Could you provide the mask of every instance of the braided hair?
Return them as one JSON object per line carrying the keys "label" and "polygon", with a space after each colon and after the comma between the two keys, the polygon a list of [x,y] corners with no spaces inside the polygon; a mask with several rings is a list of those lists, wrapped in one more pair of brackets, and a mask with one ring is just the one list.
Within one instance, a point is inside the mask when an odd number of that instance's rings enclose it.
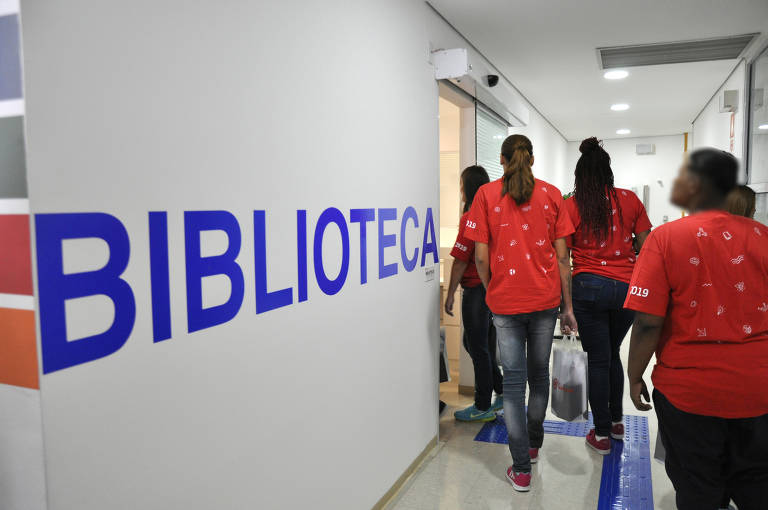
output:
{"label": "braided hair", "polygon": [[581,155],[576,165],[574,198],[583,224],[586,238],[591,238],[599,242],[604,241],[612,235],[612,207],[616,208],[619,219],[619,225],[623,224],[622,213],[614,184],[614,177],[610,164],[610,155],[603,149],[602,144],[596,137],[591,137],[582,141],[579,148]]}

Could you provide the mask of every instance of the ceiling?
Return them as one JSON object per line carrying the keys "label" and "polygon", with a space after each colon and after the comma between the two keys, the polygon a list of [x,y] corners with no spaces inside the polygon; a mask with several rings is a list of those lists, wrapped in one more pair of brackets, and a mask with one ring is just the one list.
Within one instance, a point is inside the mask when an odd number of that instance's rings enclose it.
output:
{"label": "ceiling", "polygon": [[[737,60],[717,61],[627,68],[630,77],[612,82],[605,79],[598,63],[596,48],[600,47],[690,40],[768,31],[768,0],[675,0],[634,2],[627,0],[472,0],[430,0],[430,4],[490,60],[568,140],[579,140],[589,136],[617,139],[616,129],[625,128],[632,130],[629,137],[674,134],[690,131],[692,121],[738,64]],[[610,104],[622,102],[631,106],[627,112],[612,112]]]}

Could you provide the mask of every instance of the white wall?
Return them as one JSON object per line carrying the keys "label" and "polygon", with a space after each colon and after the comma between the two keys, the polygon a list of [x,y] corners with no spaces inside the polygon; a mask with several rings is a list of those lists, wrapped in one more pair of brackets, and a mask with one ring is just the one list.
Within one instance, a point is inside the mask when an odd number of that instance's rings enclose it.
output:
{"label": "white wall", "polygon": [[[669,203],[669,196],[673,182],[679,169],[684,152],[684,135],[679,135],[667,136],[615,139],[603,140],[603,146],[610,155],[616,186],[628,189],[637,188],[641,201],[644,184],[650,185],[650,201],[648,209],[649,218],[654,226],[662,225],[665,214],[670,222],[681,217],[681,210]],[[569,180],[568,191],[573,189],[573,173],[580,154],[578,149],[581,142],[568,142],[567,164]],[[656,145],[656,154],[638,156],[635,148],[638,143]]]}
{"label": "white wall", "polygon": [[531,109],[530,121],[527,126],[510,128],[510,134],[523,134],[531,140],[534,151],[534,163],[533,170],[536,177],[549,182],[558,187],[564,194],[571,190],[572,172],[569,172],[566,164],[568,143],[548,121],[536,111]]}
{"label": "white wall", "polygon": [[746,64],[742,61],[735,69],[733,73],[717,91],[714,96],[705,106],[693,123],[691,149],[703,147],[711,147],[730,152],[730,123],[731,113],[719,113],[719,100],[724,90],[739,90],[739,105],[735,117],[733,154],[741,161],[743,156],[745,139],[744,135],[746,100],[745,82]]}
{"label": "white wall", "polygon": [[[309,301],[255,315],[253,210],[266,209],[270,290],[296,286],[296,210],[307,209],[311,236],[319,213],[327,207],[397,207],[399,215],[410,204],[418,210],[420,228],[408,230],[408,247],[421,246],[425,209],[438,213],[437,87],[428,61],[427,6],[416,0],[317,3],[231,2],[213,9],[209,2],[96,2],[50,0],[23,5],[31,206],[33,213],[104,212],[119,218],[129,232],[132,256],[123,277],[133,289],[137,305],[136,323],[124,347],[108,357],[41,376],[41,388],[50,510],[305,508],[358,510],[372,507],[437,434],[438,279],[426,281],[424,268],[378,280],[376,224],[369,224],[367,285],[359,285],[359,228],[350,224],[351,257],[346,286],[335,296],[324,295],[315,284],[310,254]],[[208,209],[230,210],[239,222],[244,242],[238,259],[245,276],[245,299],[237,316],[225,324],[190,334],[186,332],[183,211]],[[150,302],[147,211],[168,211],[173,337],[153,344]],[[102,295],[68,306],[70,338],[107,329],[113,305]],[[80,272],[100,267],[108,256],[102,246],[76,240],[64,253],[65,264]],[[331,226],[322,252],[332,275],[339,269],[338,232]],[[206,302],[223,302],[229,295],[228,281],[215,278],[205,286]],[[203,236],[204,253],[223,252],[222,237]],[[391,248],[386,257],[399,261],[399,249]]]}

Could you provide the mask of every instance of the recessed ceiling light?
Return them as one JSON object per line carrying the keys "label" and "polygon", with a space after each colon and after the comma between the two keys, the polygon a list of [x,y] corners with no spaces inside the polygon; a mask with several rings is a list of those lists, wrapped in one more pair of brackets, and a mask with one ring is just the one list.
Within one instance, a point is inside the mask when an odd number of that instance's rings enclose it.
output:
{"label": "recessed ceiling light", "polygon": [[623,79],[627,77],[629,73],[624,70],[612,70],[604,72],[604,78],[610,80],[618,80]]}
{"label": "recessed ceiling light", "polygon": [[758,129],[763,130],[768,130],[768,124],[762,124],[758,126]]}
{"label": "recessed ceiling light", "polygon": [[616,134],[623,135],[629,134],[632,132],[628,129],[618,129],[616,132]]}
{"label": "recessed ceiling light", "polygon": [[629,109],[629,105],[625,103],[617,103],[619,104],[614,104],[610,106],[611,110],[616,111],[624,111]]}

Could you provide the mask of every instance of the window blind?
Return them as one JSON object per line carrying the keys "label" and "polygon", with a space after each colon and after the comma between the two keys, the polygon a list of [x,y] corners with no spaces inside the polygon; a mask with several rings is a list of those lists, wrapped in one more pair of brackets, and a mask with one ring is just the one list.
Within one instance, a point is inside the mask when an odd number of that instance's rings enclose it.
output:
{"label": "window blind", "polygon": [[488,112],[480,105],[476,103],[476,158],[477,164],[485,168],[491,181],[501,178],[503,174],[503,169],[499,162],[501,145],[506,137],[508,130],[507,125]]}

